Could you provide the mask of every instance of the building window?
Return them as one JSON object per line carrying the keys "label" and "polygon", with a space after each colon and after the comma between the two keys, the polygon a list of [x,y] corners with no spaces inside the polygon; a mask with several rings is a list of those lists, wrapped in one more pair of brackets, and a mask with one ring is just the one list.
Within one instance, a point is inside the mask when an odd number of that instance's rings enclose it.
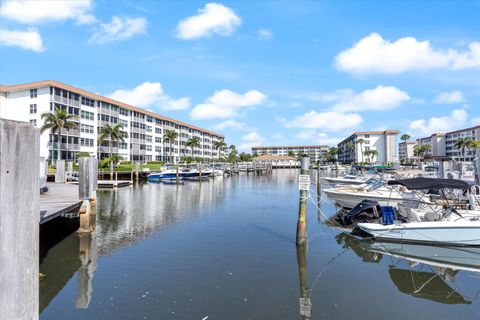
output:
{"label": "building window", "polygon": [[119,149],[127,149],[127,143],[121,142],[120,141],[118,145]]}
{"label": "building window", "polygon": [[30,104],[30,114],[36,114],[37,112],[37,104]]}
{"label": "building window", "polygon": [[30,98],[37,98],[37,89],[30,89]]}
{"label": "building window", "polygon": [[157,143],[161,143],[161,138],[159,137],[155,137],[155,142]]}
{"label": "building window", "polygon": [[82,119],[93,120],[94,120],[94,113],[82,110],[81,109],[81,113],[80,114]]}
{"label": "building window", "polygon": [[37,120],[35,119],[31,119],[33,120],[30,120],[31,125],[35,126],[36,128],[37,124]]}
{"label": "building window", "polygon": [[152,146],[150,145],[146,145],[146,151],[152,151]]}

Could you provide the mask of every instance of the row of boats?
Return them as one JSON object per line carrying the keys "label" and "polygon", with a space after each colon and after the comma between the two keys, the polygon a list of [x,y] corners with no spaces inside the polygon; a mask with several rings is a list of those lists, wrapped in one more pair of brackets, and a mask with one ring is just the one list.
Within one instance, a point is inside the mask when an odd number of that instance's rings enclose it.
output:
{"label": "row of boats", "polygon": [[219,166],[215,165],[208,166],[196,165],[166,165],[161,168],[159,172],[155,172],[151,173],[147,176],[148,181],[158,182],[162,181],[166,182],[176,180],[197,180],[208,179],[215,176],[223,177],[224,174],[229,173],[229,170]]}
{"label": "row of boats", "polygon": [[405,243],[456,246],[480,246],[480,186],[457,179],[444,179],[436,178],[433,174],[425,173],[422,177],[399,178],[394,173],[390,172],[375,177],[371,176],[358,176],[347,175],[341,178],[326,178],[327,183],[332,183],[331,187],[324,190],[326,195],[342,208],[335,216],[333,220],[342,228],[350,230],[353,235],[365,237],[381,241],[392,241]]}

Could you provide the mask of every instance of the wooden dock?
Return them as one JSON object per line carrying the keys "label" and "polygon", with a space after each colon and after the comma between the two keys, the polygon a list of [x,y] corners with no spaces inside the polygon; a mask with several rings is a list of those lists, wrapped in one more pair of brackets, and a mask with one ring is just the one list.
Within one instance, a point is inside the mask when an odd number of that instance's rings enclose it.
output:
{"label": "wooden dock", "polygon": [[132,183],[132,181],[128,180],[98,180],[98,188],[105,188],[110,189],[123,187],[127,187],[131,185]]}
{"label": "wooden dock", "polygon": [[68,213],[70,213],[79,209],[82,203],[79,199],[79,189],[78,184],[62,183],[47,183],[48,191],[40,195],[40,224],[44,223],[62,215]]}

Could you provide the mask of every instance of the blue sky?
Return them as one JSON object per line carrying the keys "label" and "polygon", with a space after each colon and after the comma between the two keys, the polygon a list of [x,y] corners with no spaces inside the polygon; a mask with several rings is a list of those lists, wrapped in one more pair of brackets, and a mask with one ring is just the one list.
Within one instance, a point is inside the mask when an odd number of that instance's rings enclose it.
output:
{"label": "blue sky", "polygon": [[28,1],[1,1],[0,14],[0,84],[13,84],[48,79],[58,80],[224,134],[228,142],[247,152],[252,145],[274,145],[335,144],[355,130],[397,129],[414,137],[480,124],[480,2],[388,1],[363,2],[291,1],[227,1],[219,2],[183,1]]}

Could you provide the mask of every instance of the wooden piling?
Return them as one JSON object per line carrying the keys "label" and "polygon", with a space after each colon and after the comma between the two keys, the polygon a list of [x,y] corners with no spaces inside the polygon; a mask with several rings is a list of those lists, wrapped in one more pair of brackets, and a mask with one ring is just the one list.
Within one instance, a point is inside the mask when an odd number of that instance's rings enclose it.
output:
{"label": "wooden piling", "polygon": [[177,164],[176,169],[176,183],[178,186],[179,182],[179,168]]}
{"label": "wooden piling", "polygon": [[135,162],[135,174],[136,180],[138,183],[139,179],[139,172],[140,164],[139,162]]}
{"label": "wooden piling", "polygon": [[91,232],[95,228],[96,214],[96,192],[98,183],[97,176],[98,176],[96,159],[89,157],[84,157],[79,160],[79,199],[83,201],[80,211],[80,227],[78,230],[79,233]]}
{"label": "wooden piling", "polygon": [[57,160],[56,165],[55,182],[58,183],[65,183],[65,160]]}
{"label": "wooden piling", "polygon": [[[301,189],[299,192],[299,205],[297,226],[296,239],[296,244],[302,244],[306,242],[306,236],[307,238],[306,230],[307,224],[306,220],[307,206],[306,208],[308,190]],[[301,159],[301,170],[300,175],[302,176],[309,175],[309,171],[310,161],[309,157],[305,155]]]}
{"label": "wooden piling", "polygon": [[39,175],[40,136],[39,130],[27,123],[0,119],[0,287],[0,307],[2,319],[39,319],[39,216],[40,210],[39,201],[40,195],[39,188]]}

